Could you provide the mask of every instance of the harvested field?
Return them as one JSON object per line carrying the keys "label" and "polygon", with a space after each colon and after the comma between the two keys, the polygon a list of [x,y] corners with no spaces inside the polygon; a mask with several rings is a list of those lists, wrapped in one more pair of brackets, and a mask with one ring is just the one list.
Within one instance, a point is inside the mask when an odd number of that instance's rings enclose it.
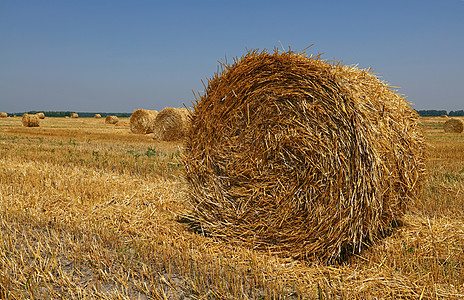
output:
{"label": "harvested field", "polygon": [[[195,225],[182,218],[187,211],[187,192],[180,160],[181,143],[154,141],[150,135],[135,135],[127,128],[109,126],[94,118],[67,119],[48,117],[35,129],[23,127],[20,118],[0,118],[0,252],[0,299],[107,299],[343,299],[460,299],[464,297],[464,140],[463,134],[443,133],[444,118],[420,118],[425,138],[430,147],[426,179],[418,198],[409,204],[397,227],[370,246],[338,263],[329,266],[314,262],[281,257],[200,234]],[[128,123],[128,117],[119,119]]]}

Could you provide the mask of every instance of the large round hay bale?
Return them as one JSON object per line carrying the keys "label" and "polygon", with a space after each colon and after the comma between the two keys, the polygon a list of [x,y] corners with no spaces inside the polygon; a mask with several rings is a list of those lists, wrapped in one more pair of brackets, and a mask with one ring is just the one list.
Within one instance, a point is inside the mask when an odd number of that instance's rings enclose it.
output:
{"label": "large round hay bale", "polygon": [[96,114],[95,113],[94,118],[101,118],[101,114]]}
{"label": "large round hay bale", "polygon": [[22,122],[23,126],[28,127],[39,127],[39,118],[37,115],[33,115],[25,113],[22,117]]}
{"label": "large round hay bale", "polygon": [[175,108],[167,107],[157,114],[154,123],[154,127],[153,131],[155,140],[168,141],[176,141],[180,140],[184,137],[188,130],[190,126],[190,119],[191,111],[186,108]]}
{"label": "large round hay bale", "polygon": [[131,132],[137,134],[146,134],[153,133],[154,128],[154,124],[157,114],[158,116],[158,111],[154,110],[138,109],[134,111],[129,120]]}
{"label": "large round hay bale", "polygon": [[0,113],[0,118],[4,118],[8,117],[8,114],[3,112]]}
{"label": "large round hay bale", "polygon": [[119,120],[117,116],[112,116],[108,115],[107,117],[106,115],[105,123],[108,124],[114,124],[118,123]]}
{"label": "large round hay bale", "polygon": [[416,194],[424,177],[424,140],[418,121],[419,116],[399,94],[368,71],[338,64],[329,64],[317,57],[308,57],[300,52],[273,53],[252,51],[210,79],[205,93],[195,104],[183,155],[192,219],[199,223],[205,232],[233,243],[239,243],[280,255],[298,258],[317,258],[325,262],[331,262],[341,257],[344,253],[359,252],[366,242],[375,241],[403,215],[407,204]]}
{"label": "large round hay bale", "polygon": [[42,112],[40,112],[36,114],[39,119],[45,119],[45,114]]}
{"label": "large round hay bale", "polygon": [[74,118],[78,118],[78,114],[76,113],[71,113],[71,116],[69,117]]}
{"label": "large round hay bale", "polygon": [[449,133],[462,133],[464,128],[462,120],[451,118],[445,122],[443,128],[444,128],[444,132]]}

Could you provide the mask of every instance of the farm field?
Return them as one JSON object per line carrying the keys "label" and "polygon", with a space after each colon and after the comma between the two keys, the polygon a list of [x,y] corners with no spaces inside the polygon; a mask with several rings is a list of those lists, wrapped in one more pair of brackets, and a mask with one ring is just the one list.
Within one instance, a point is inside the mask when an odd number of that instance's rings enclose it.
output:
{"label": "farm field", "polygon": [[272,256],[267,253],[230,245],[192,230],[182,217],[188,210],[180,156],[182,151],[181,143],[153,141],[153,134],[137,135],[130,133],[127,118],[120,118],[119,125],[105,124],[105,119],[83,118],[46,118],[40,121],[40,127],[26,128],[21,125],[21,118],[0,118],[0,298],[15,299],[307,299],[376,299],[381,298],[424,299],[464,299],[464,134],[442,132],[445,118],[421,118],[428,147],[427,177],[421,196],[412,203],[398,228],[374,245],[336,265],[323,265],[316,262],[300,261]]}

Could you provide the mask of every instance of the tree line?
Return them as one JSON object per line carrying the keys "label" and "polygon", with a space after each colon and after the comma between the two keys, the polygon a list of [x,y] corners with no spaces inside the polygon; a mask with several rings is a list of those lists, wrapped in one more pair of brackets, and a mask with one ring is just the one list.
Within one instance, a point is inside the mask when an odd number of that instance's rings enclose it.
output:
{"label": "tree line", "polygon": [[[86,112],[66,111],[29,111],[25,113],[31,114],[35,114],[41,112],[47,117],[60,117],[71,116],[71,113],[76,113],[81,117],[94,117],[95,114],[99,114],[103,117],[110,115],[120,117],[130,117],[132,113],[119,113],[97,112]],[[14,113],[14,115],[20,115],[24,114],[24,112],[22,113]]]}
{"label": "tree line", "polygon": [[440,116],[444,115],[451,116],[464,116],[464,110],[451,111],[447,112],[446,110],[416,110],[420,116],[427,117]]}

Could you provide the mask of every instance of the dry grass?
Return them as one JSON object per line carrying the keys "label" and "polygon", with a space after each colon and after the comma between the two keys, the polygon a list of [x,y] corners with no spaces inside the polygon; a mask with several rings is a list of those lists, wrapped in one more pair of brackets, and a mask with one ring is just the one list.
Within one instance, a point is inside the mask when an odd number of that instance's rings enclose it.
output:
{"label": "dry grass", "polygon": [[188,223],[180,222],[186,206],[186,192],[179,163],[179,143],[154,142],[150,136],[131,134],[129,129],[106,126],[93,118],[68,119],[50,118],[41,121],[41,127],[33,130],[21,126],[20,119],[6,118],[0,120],[0,262],[0,298],[19,299],[241,299],[462,299],[464,295],[464,140],[463,134],[443,133],[443,118],[425,118],[422,125],[431,150],[427,165],[428,173],[422,195],[408,207],[402,224],[381,240],[341,263],[330,266],[278,257],[198,234]]}

